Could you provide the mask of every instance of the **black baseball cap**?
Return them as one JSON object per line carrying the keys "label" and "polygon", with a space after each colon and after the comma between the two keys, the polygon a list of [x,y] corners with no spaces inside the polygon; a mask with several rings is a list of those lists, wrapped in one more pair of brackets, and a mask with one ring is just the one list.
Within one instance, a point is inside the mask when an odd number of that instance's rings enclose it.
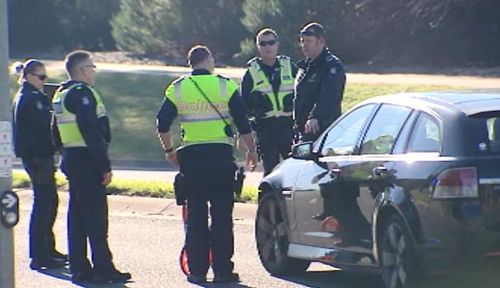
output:
{"label": "black baseball cap", "polygon": [[321,24],[314,22],[313,22],[304,26],[301,30],[299,34],[300,37],[305,36],[315,36],[319,38],[324,38],[325,32],[324,28]]}

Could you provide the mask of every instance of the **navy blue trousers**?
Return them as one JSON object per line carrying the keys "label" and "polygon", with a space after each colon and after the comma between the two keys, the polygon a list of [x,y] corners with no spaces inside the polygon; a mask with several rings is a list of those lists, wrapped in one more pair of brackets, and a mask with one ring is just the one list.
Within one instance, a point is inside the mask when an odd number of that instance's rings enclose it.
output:
{"label": "navy blue trousers", "polygon": [[58,198],[54,174],[55,173],[53,157],[48,157],[22,158],[23,165],[31,180],[32,184],[34,197],[29,229],[29,254],[31,258],[45,260],[55,251],[55,242],[53,228],[57,213],[58,202]]}
{"label": "navy blue trousers", "polygon": [[272,172],[273,168],[283,159],[288,158],[293,141],[293,129],[290,123],[271,119],[275,121],[260,121],[263,122],[257,129],[257,135],[262,155],[261,154],[265,176]]}
{"label": "navy blue trousers", "polygon": [[108,208],[106,190],[105,186],[101,185],[103,175],[98,170],[92,160],[91,156],[85,148],[66,148],[63,153],[62,169],[69,181],[70,196],[68,214],[68,237],[70,269],[72,273],[83,271],[89,271],[92,267],[87,257],[87,239],[92,251],[92,257],[93,271],[101,273],[107,273],[114,270],[114,266],[112,262],[112,255],[109,248],[108,241]]}
{"label": "navy blue trousers", "polygon": [[[178,155],[180,166],[180,172],[185,175],[188,182],[187,200],[188,216],[188,224],[186,238],[186,245],[190,272],[194,275],[203,276],[207,274],[209,267],[209,251],[212,251],[213,259],[212,268],[215,276],[227,275],[233,272],[234,264],[231,260],[234,252],[234,242],[232,212],[233,212],[234,176],[236,168],[232,154],[232,147],[224,144],[204,144],[185,147]],[[209,212],[211,219],[210,227],[208,219]]]}

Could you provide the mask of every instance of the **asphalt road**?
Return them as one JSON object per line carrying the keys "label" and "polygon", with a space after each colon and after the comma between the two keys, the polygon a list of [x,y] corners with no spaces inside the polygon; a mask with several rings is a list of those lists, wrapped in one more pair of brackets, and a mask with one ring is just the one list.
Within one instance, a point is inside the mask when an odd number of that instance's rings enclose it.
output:
{"label": "asphalt road", "polygon": [[[171,200],[120,196],[110,196],[110,226],[109,240],[115,263],[119,269],[130,271],[134,281],[124,284],[109,285],[105,287],[161,287],[197,287],[186,281],[178,266],[178,255],[184,241],[183,226],[180,216],[180,210]],[[336,271],[331,267],[319,264],[313,264],[307,273],[300,276],[285,278],[272,277],[263,268],[258,259],[253,238],[255,210],[257,206],[250,204],[237,204],[234,215],[236,248],[234,257],[235,269],[240,275],[242,283],[221,285],[208,284],[201,287],[323,287],[350,288],[379,287],[379,282],[371,276],[361,277],[343,272]],[[15,271],[16,287],[28,288],[51,287],[81,287],[71,284],[69,272],[66,268],[48,271],[37,272],[29,270],[28,247],[28,224],[32,200],[30,191],[20,191],[21,215],[20,223],[15,227]],[[66,225],[67,193],[60,193],[61,203],[55,227],[58,249],[66,253]],[[88,285],[83,287],[104,287]]]}

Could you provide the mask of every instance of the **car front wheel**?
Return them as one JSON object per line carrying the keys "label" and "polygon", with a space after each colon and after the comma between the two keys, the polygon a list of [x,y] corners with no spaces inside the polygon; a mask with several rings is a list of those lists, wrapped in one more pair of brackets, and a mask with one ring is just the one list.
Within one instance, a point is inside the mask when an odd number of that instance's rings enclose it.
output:
{"label": "car front wheel", "polygon": [[382,271],[382,280],[387,288],[401,288],[414,287],[418,272],[415,253],[413,249],[412,242],[409,233],[400,217],[394,215],[387,219],[383,228],[380,246],[380,256]]}
{"label": "car front wheel", "polygon": [[273,194],[268,194],[263,197],[259,204],[256,218],[255,233],[257,248],[260,260],[266,270],[273,275],[281,275],[298,273],[303,272],[309,267],[310,262],[305,260],[294,259],[287,256],[288,247],[289,243],[287,227],[287,222],[285,218],[278,199]]}

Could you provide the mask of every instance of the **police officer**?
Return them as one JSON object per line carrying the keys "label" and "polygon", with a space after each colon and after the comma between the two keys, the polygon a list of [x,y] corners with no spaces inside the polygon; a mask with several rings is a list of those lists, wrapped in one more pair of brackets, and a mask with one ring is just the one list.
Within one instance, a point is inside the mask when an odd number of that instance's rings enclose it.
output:
{"label": "police officer", "polygon": [[[106,194],[106,186],[110,183],[112,176],[110,161],[107,154],[108,145],[111,139],[108,119],[102,99],[91,85],[95,85],[96,69],[89,52],[78,50],[67,54],[65,61],[66,68],[70,80],[62,84],[55,94],[53,100],[53,105],[56,118],[55,134],[63,148],[61,169],[68,178],[70,195],[68,215],[68,240],[69,248],[70,268],[73,283],[92,282],[96,283],[125,282],[132,277],[129,273],[123,273],[117,270],[112,261],[112,256],[108,244],[108,210]],[[92,252],[92,267],[87,257],[87,238]]]}
{"label": "police officer", "polygon": [[299,69],[296,76],[295,81],[294,121],[302,141],[309,141],[314,140],[333,122],[341,115],[341,105],[346,78],[343,66],[340,60],[334,55],[330,51],[325,45],[325,34],[323,26],[317,23],[308,23],[300,32],[300,40],[303,54],[306,58],[296,63]]}
{"label": "police officer", "polygon": [[[208,48],[204,46],[195,46],[188,52],[188,60],[193,72],[178,79],[168,86],[165,93],[166,97],[157,115],[158,135],[168,160],[174,164],[179,164],[180,172],[187,181],[187,197],[188,220],[186,239],[186,245],[190,275],[186,278],[190,283],[206,283],[206,275],[209,268],[209,251],[212,250],[213,258],[212,265],[215,283],[239,282],[239,275],[233,272],[233,264],[232,259],[234,247],[233,224],[232,220],[235,165],[234,161],[231,133],[228,125],[234,122],[247,149],[247,162],[253,169],[257,157],[245,106],[240,96],[235,82],[222,76],[212,74],[214,67],[214,60]],[[169,127],[177,117],[183,130],[183,147],[175,151]],[[208,228],[208,203],[210,203],[211,226]]]}
{"label": "police officer", "polygon": [[17,157],[22,158],[22,163],[32,182],[34,197],[29,229],[29,245],[31,261],[30,268],[34,270],[45,268],[59,268],[64,266],[67,256],[56,251],[53,227],[57,214],[58,198],[54,174],[55,173],[54,156],[55,148],[51,136],[51,107],[48,97],[42,92],[47,76],[44,64],[36,60],[28,60],[16,67],[17,72],[21,74],[19,80],[21,86],[14,99],[13,108],[13,129],[15,153]]}
{"label": "police officer", "polygon": [[280,160],[280,156],[287,159],[293,140],[293,120],[292,122],[294,78],[297,70],[295,66],[287,56],[277,54],[279,46],[277,33],[268,27],[257,32],[256,42],[260,57],[253,58],[247,64],[247,69],[242,81],[241,90],[242,96],[254,120],[254,129],[256,130],[264,167],[264,175],[268,175]]}

